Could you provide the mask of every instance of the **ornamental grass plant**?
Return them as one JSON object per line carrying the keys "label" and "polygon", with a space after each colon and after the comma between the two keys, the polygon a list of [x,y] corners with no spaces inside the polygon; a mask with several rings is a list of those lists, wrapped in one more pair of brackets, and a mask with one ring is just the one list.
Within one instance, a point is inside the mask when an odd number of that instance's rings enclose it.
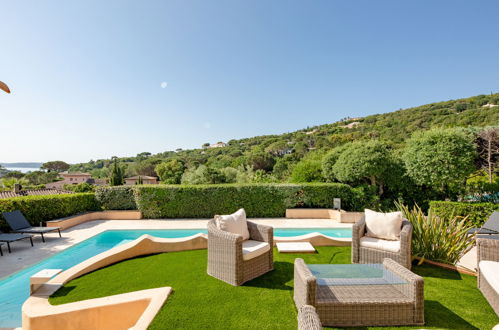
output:
{"label": "ornamental grass plant", "polygon": [[452,214],[447,217],[443,217],[435,216],[430,209],[427,216],[417,204],[411,209],[403,204],[396,203],[397,208],[403,213],[404,217],[412,223],[413,227],[412,247],[413,251],[413,256],[420,257],[420,264],[426,259],[433,261],[445,263],[454,265],[472,246],[475,240],[475,235],[468,234],[469,229],[473,226],[467,221],[467,217],[459,217]]}

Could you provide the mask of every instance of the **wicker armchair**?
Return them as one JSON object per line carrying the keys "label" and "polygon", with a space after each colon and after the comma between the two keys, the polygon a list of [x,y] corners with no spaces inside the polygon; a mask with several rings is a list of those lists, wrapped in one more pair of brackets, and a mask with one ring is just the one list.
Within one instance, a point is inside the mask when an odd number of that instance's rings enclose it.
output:
{"label": "wicker armchair", "polygon": [[410,270],[411,269],[412,253],[412,233],[413,229],[412,225],[409,221],[404,219],[402,223],[402,228],[400,234],[400,248],[398,252],[389,251],[378,248],[366,247],[361,245],[361,239],[366,235],[366,228],[365,217],[362,217],[352,228],[352,263],[382,263],[384,258],[390,258]]}
{"label": "wicker armchair", "polygon": [[214,277],[232,285],[237,286],[273,270],[273,227],[262,225],[247,221],[247,224],[250,235],[250,240],[263,242],[267,242],[270,247],[269,251],[248,260],[244,260],[243,255],[243,238],[239,235],[218,229],[214,220],[210,220],[207,225],[208,231],[208,266],[207,273]]}
{"label": "wicker armchair", "polygon": [[[499,293],[497,281],[497,271],[499,268],[499,240],[491,239],[484,239],[480,238],[477,240],[478,252],[478,287],[498,316],[499,316]],[[494,278],[496,281],[495,286],[489,281]],[[483,262],[489,262],[488,265]],[[497,263],[490,263],[495,262]]]}
{"label": "wicker armchair", "polygon": [[308,305],[304,305],[299,308],[298,313],[298,330],[322,330],[322,327],[320,319],[316,311],[315,307]]}

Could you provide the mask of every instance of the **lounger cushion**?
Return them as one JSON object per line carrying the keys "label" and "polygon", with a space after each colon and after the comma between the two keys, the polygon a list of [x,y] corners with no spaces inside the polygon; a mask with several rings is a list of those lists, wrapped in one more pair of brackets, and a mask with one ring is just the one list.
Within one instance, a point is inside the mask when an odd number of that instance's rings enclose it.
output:
{"label": "lounger cushion", "polygon": [[494,290],[498,293],[499,293],[499,262],[487,260],[484,260],[480,261],[479,266],[480,275],[484,277]]}
{"label": "lounger cushion", "polygon": [[245,240],[242,245],[243,255],[243,260],[249,260],[259,256],[269,251],[270,249],[270,245],[266,242],[250,240]]}
{"label": "lounger cushion", "polygon": [[402,224],[402,213],[400,212],[383,213],[377,212],[367,209],[365,209],[365,220],[367,232],[366,235],[370,237],[388,240],[399,240]]}
{"label": "lounger cushion", "polygon": [[218,228],[225,231],[240,235],[243,237],[243,240],[248,240],[250,237],[249,231],[247,225],[245,209],[239,209],[238,211],[232,214],[228,215],[215,215],[215,221]]}
{"label": "lounger cushion", "polygon": [[388,240],[364,236],[365,237],[360,238],[360,246],[362,247],[376,249],[390,252],[397,253],[400,251],[400,241]]}

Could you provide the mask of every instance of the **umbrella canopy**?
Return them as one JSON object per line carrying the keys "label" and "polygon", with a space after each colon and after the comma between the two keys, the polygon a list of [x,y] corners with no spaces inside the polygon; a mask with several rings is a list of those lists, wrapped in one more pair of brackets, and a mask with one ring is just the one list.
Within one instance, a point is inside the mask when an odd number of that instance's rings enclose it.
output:
{"label": "umbrella canopy", "polygon": [[6,93],[10,93],[10,89],[9,88],[6,84],[1,81],[0,82],[0,89],[6,92]]}

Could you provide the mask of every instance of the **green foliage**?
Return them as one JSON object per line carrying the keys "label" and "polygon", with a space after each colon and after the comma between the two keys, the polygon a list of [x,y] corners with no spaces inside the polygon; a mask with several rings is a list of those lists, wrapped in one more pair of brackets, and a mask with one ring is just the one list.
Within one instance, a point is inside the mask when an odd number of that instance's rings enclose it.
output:
{"label": "green foliage", "polygon": [[91,184],[85,182],[74,185],[75,184],[65,184],[63,187],[64,191],[65,190],[82,193],[83,192],[94,192],[95,188],[95,186]]}
{"label": "green foliage", "polygon": [[324,157],[322,161],[322,167],[323,175],[327,182],[334,182],[338,181],[337,177],[335,175],[333,168],[334,166],[345,149],[349,147],[349,146],[350,145],[346,144],[345,145],[337,147],[328,152]]}
{"label": "green foliage", "polygon": [[59,179],[59,173],[55,172],[34,171],[24,175],[24,179],[28,181],[30,185],[37,185],[44,184],[56,181]]}
{"label": "green foliage", "polygon": [[63,161],[50,161],[50,162],[43,163],[43,164],[40,168],[48,171],[60,172],[67,171],[70,167],[70,165]]}
{"label": "green foliage", "polygon": [[[17,210],[21,211],[33,226],[38,226],[40,222],[69,216],[88,211],[93,211],[101,209],[93,193],[77,193],[75,194],[47,195],[41,195],[20,197],[0,199],[0,213]],[[4,220],[0,214],[0,229],[7,229],[8,227]]]}
{"label": "green foliage", "polygon": [[460,129],[434,129],[429,131],[418,133],[408,140],[403,156],[408,175],[418,184],[430,186],[442,191],[447,191],[451,189],[455,186],[463,186],[468,176],[475,171],[474,162],[476,155],[476,150],[472,140],[471,136]]}
{"label": "green foliage", "polygon": [[109,184],[112,186],[118,186],[123,184],[124,180],[124,171],[122,167],[121,167],[117,158],[114,159],[114,160],[110,178],[109,179]]}
{"label": "green foliage", "polygon": [[108,210],[126,210],[137,209],[134,196],[134,188],[129,186],[115,186],[113,187],[100,187],[96,189],[95,194],[95,199],[99,202],[103,209]]}
{"label": "green foliage", "polygon": [[169,184],[180,184],[181,180],[183,174],[185,169],[184,164],[180,161],[176,159],[169,160],[171,161],[161,163],[156,166],[155,170],[159,177],[162,183]]}
{"label": "green foliage", "polygon": [[[379,195],[383,195],[384,187],[388,177],[391,175],[390,171],[393,167],[394,161],[389,148],[387,144],[376,140],[358,141],[350,143],[342,147],[342,151],[339,155],[331,170],[325,169],[331,179],[330,171],[340,182],[359,184],[369,184],[373,186],[377,186],[379,190]],[[335,155],[330,153],[323,167],[326,167],[334,161]]]}
{"label": "green foliage", "polygon": [[491,203],[474,203],[460,202],[438,201],[431,201],[430,206],[431,212],[436,216],[446,219],[448,219],[454,216],[466,217],[469,226],[479,228],[483,225],[494,211],[499,211],[499,204]]}
{"label": "green foliage", "polygon": [[471,227],[467,219],[451,215],[447,218],[436,216],[430,210],[427,217],[417,205],[410,209],[403,205],[396,203],[397,207],[403,214],[413,225],[413,234],[412,241],[413,255],[424,259],[451,264],[455,264],[462,256],[466,252],[475,244],[475,237],[472,235],[468,235],[468,231]]}
{"label": "green foliage", "polygon": [[322,169],[321,160],[305,159],[299,162],[294,167],[291,174],[291,182],[297,183],[310,182],[323,182],[324,178],[322,174]]}
{"label": "green foliage", "polygon": [[221,171],[217,169],[208,167],[204,165],[200,165],[199,167],[195,168],[190,168],[185,171],[182,176],[181,180],[182,184],[189,184],[193,185],[206,184],[217,184],[225,182],[225,177]]}
{"label": "green foliage", "polygon": [[272,170],[275,163],[275,159],[268,153],[262,152],[255,152],[250,154],[248,158],[247,165],[252,167],[255,170],[262,170],[267,171],[267,172]]}
{"label": "green foliage", "polygon": [[144,185],[135,187],[135,196],[138,209],[142,212],[145,218],[209,218],[217,214],[224,214],[231,213],[243,206],[250,217],[284,217],[286,208],[303,207],[316,207],[333,208],[333,198],[342,198],[344,208],[348,210],[360,210],[368,206],[365,202],[371,200],[363,191],[354,190],[349,185],[335,183],[333,184],[238,184],[185,186],[151,185]]}

